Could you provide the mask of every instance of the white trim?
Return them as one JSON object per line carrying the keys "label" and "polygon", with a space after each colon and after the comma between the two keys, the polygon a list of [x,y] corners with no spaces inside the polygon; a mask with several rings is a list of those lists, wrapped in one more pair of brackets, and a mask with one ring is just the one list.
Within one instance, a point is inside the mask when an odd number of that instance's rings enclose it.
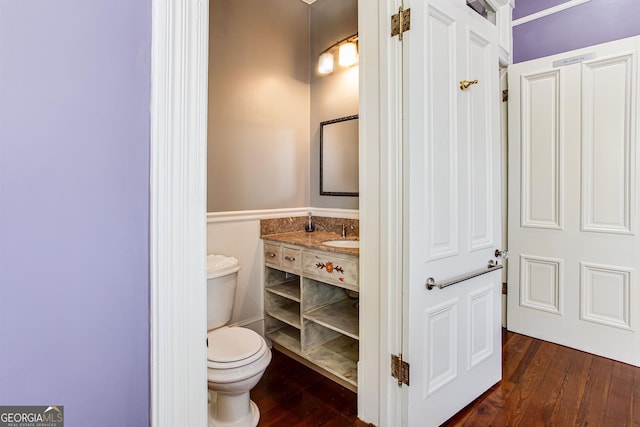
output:
{"label": "white trim", "polygon": [[206,332],[206,225],[204,219],[206,208],[206,133],[207,111],[208,1],[152,0],[150,183],[150,361],[151,427],[180,426],[207,427]]}
{"label": "white trim", "polygon": [[362,420],[381,426],[401,426],[403,411],[402,391],[390,375],[389,354],[401,351],[402,287],[402,180],[401,153],[402,99],[402,44],[388,35],[389,17],[396,13],[400,2],[384,0],[359,0],[360,68],[360,176],[360,284],[360,354],[358,394],[358,415]]}
{"label": "white trim", "polygon": [[512,3],[508,3],[496,10],[497,13],[496,20],[498,28],[499,40],[499,61],[501,66],[508,66],[512,61],[512,26],[511,24],[513,5]]}
{"label": "white trim", "polygon": [[[510,1],[508,0],[487,0],[487,1],[492,8],[496,11],[502,7],[510,4]],[[513,7],[513,5],[510,6]]]}
{"label": "white trim", "polygon": [[313,215],[320,216],[336,218],[359,219],[360,215],[359,210],[347,209],[341,209],[319,208],[309,208]]}
{"label": "white trim", "polygon": [[381,426],[388,425],[381,416],[383,409],[381,404],[385,401],[380,385],[380,331],[385,328],[385,319],[382,315],[380,303],[380,253],[380,176],[379,85],[379,12],[377,3],[370,0],[358,0],[359,64],[359,183],[360,233],[361,247],[359,253],[360,308],[359,313],[360,334],[358,372],[358,417],[365,422]]}
{"label": "white trim", "polygon": [[274,218],[290,216],[303,216],[307,214],[311,208],[294,208],[288,209],[283,209],[257,210],[237,211],[215,212],[207,212],[207,223],[216,223],[235,222],[257,220],[264,218]]}
{"label": "white trim", "polygon": [[256,210],[238,211],[216,212],[211,212],[207,213],[207,223],[216,223],[235,222],[257,220],[267,218],[275,218],[291,216],[305,216],[310,212],[315,216],[321,216],[335,218],[359,219],[359,211],[350,209],[335,209],[325,208],[303,207],[300,208],[288,208],[278,209]]}
{"label": "white trim", "polygon": [[499,64],[500,67],[506,67],[511,64],[511,56],[509,52],[502,46],[498,46],[498,50]]}
{"label": "white trim", "polygon": [[562,4],[549,8],[540,11],[523,17],[512,21],[512,27],[513,27],[535,20],[548,16],[567,9],[580,5],[587,2],[592,0],[570,0]]}

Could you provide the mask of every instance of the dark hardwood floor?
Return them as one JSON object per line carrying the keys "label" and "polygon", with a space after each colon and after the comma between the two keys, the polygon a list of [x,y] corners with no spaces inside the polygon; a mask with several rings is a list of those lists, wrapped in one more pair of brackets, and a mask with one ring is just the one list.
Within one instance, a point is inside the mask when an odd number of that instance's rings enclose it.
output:
{"label": "dark hardwood floor", "polygon": [[444,426],[490,426],[494,427],[507,426],[578,426],[609,427],[640,426],[640,368],[632,366],[544,341],[509,332],[503,331],[503,376],[502,380],[447,422]]}
{"label": "dark hardwood floor", "polygon": [[[558,345],[509,332],[503,331],[503,379],[443,425],[449,427],[457,426],[475,427],[584,426],[603,427],[640,426],[640,368],[635,367]],[[261,412],[260,427],[340,426],[366,426],[356,418],[356,395],[277,351],[273,351],[273,360],[259,383],[251,392],[252,398],[259,406]]]}
{"label": "dark hardwood floor", "polygon": [[272,360],[263,377],[251,392],[251,399],[259,406],[260,416],[259,427],[283,427],[324,426],[328,427],[365,426],[357,420],[357,398],[356,394],[319,374],[276,350],[272,350]]}

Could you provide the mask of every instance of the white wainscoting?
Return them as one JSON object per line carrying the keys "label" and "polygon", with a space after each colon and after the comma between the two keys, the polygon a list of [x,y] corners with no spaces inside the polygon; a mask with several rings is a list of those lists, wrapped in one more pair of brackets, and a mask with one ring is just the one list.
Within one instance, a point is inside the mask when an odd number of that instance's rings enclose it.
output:
{"label": "white wainscoting", "polygon": [[295,216],[306,216],[309,211],[314,216],[349,218],[358,218],[358,210],[331,209],[307,207],[300,208],[207,213],[207,253],[233,256],[239,260],[241,267],[238,277],[238,284],[231,322],[232,325],[247,327],[259,333],[264,334],[264,321],[263,311],[264,305],[263,286],[264,264],[262,245],[260,237],[260,219]]}

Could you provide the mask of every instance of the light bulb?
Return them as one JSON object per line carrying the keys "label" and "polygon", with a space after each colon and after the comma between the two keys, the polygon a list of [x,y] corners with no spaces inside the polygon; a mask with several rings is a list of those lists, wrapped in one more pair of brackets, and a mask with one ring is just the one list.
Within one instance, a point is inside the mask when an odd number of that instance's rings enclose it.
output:
{"label": "light bulb", "polygon": [[348,42],[343,44],[339,47],[339,64],[342,66],[349,66],[355,64],[358,60],[357,48],[354,42]]}
{"label": "light bulb", "polygon": [[319,58],[318,71],[321,74],[327,74],[333,72],[334,60],[333,54],[329,52],[322,53]]}

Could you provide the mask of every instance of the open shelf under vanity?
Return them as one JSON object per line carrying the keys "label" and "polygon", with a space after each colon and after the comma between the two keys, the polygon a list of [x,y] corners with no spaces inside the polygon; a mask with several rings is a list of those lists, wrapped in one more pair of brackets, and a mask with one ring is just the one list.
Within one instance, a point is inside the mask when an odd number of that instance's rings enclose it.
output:
{"label": "open shelf under vanity", "polygon": [[357,391],[357,368],[359,357],[358,285],[357,281],[358,256],[354,255],[321,251],[277,242],[265,241],[265,322],[266,336],[275,348],[353,391]]}

